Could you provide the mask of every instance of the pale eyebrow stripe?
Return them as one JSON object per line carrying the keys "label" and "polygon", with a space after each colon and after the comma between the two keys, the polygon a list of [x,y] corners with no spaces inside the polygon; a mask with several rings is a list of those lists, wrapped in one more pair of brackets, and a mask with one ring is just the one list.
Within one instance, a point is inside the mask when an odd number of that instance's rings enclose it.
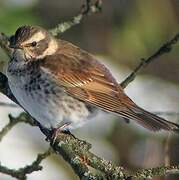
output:
{"label": "pale eyebrow stripe", "polygon": [[31,37],[27,40],[22,43],[24,44],[28,44],[33,42],[34,41],[38,42],[44,39],[45,39],[45,34],[42,32],[38,32],[36,33]]}

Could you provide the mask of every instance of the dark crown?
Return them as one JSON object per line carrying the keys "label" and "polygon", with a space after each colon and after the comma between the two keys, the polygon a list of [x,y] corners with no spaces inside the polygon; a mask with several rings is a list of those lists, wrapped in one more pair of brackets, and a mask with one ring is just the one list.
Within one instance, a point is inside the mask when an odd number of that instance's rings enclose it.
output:
{"label": "dark crown", "polygon": [[19,27],[15,33],[15,35],[10,38],[10,44],[15,44],[20,43],[27,40],[28,39],[36,33],[40,31],[47,32],[44,29],[38,26],[21,26],[23,27]]}

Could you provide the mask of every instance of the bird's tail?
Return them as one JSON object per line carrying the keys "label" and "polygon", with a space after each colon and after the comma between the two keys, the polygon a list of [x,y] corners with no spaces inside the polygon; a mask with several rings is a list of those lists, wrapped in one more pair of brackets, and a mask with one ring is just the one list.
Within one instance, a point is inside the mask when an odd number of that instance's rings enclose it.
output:
{"label": "bird's tail", "polygon": [[137,106],[133,106],[132,109],[130,106],[130,111],[125,111],[124,115],[121,111],[121,115],[124,117],[135,121],[144,127],[152,131],[159,131],[161,130],[174,131],[179,133],[179,125],[175,123],[171,122],[168,121],[149,112]]}

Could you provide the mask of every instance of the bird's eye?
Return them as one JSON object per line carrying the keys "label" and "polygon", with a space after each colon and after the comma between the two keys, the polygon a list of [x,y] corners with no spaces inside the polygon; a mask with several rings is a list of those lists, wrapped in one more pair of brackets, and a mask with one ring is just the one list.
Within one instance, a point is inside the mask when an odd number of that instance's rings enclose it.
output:
{"label": "bird's eye", "polygon": [[35,41],[31,43],[32,48],[33,47],[36,47],[37,46],[37,42]]}

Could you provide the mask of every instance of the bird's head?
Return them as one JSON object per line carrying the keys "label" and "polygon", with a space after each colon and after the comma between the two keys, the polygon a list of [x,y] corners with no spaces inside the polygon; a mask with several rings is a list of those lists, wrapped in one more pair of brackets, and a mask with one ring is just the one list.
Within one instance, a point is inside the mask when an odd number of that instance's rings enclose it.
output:
{"label": "bird's head", "polygon": [[18,28],[15,34],[15,35],[10,38],[10,48],[23,50],[24,54],[26,58],[32,60],[41,59],[49,55],[51,55],[55,53],[57,51],[58,47],[58,43],[57,41],[49,32],[42,28],[38,26],[23,26],[19,28]]}

